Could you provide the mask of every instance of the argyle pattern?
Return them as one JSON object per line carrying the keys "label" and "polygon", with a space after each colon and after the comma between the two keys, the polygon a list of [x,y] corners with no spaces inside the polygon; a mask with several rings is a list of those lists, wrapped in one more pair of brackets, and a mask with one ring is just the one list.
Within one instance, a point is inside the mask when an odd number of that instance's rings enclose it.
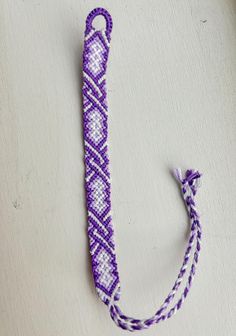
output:
{"label": "argyle pattern", "polygon": [[108,168],[109,161],[108,154],[108,111],[106,97],[106,80],[105,76],[109,49],[109,37],[104,29],[99,31],[92,28],[85,33],[85,38],[83,60],[83,108],[85,155],[85,162],[86,174],[85,179],[86,187],[88,218],[88,232],[94,279],[97,291],[103,302],[109,304],[111,298],[118,300],[120,291],[120,284],[116,260],[111,213],[111,202],[110,195],[111,191],[110,176]]}

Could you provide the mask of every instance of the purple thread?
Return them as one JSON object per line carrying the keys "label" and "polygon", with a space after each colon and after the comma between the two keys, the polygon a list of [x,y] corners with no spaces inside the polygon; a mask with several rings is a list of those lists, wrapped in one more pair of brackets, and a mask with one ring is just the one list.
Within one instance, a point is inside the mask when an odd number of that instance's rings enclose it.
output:
{"label": "purple thread", "polygon": [[[106,96],[107,98],[106,83],[106,70],[109,51],[110,34],[112,29],[112,20],[110,15],[105,9],[97,8],[92,11],[88,16],[86,22],[86,26],[83,59],[83,108],[85,151],[85,164],[86,170],[85,183],[87,199],[88,221],[88,231],[93,273],[96,288],[99,295],[104,303],[109,304],[113,296],[115,301],[119,299],[120,284],[116,260],[114,241],[114,234],[111,219],[111,202],[110,197],[111,189],[109,167],[108,149],[107,138],[108,138],[107,107]],[[105,16],[106,24],[106,30],[96,31],[92,26],[93,19],[99,15]]]}
{"label": "purple thread", "polygon": [[99,16],[100,15],[104,17],[106,21],[106,33],[109,38],[112,31],[113,21],[112,23],[112,18],[108,11],[102,8],[95,8],[95,9],[91,11],[87,17],[86,22],[86,29],[85,33],[88,34],[93,29],[92,23],[95,17]]}
{"label": "purple thread", "polygon": [[[106,72],[110,43],[110,37],[112,29],[112,19],[110,15],[105,9],[96,8],[87,16],[83,58],[83,104],[85,164],[85,185],[87,202],[88,222],[88,232],[93,273],[96,289],[102,301],[108,306],[111,317],[117,325],[123,329],[131,331],[146,329],[155,324],[170,318],[180,309],[188,294],[195,274],[201,248],[202,229],[199,220],[199,216],[195,204],[195,198],[201,174],[194,170],[187,170],[183,178],[180,169],[175,170],[175,175],[181,186],[182,196],[185,203],[190,222],[190,235],[180,270],[172,288],[161,306],[151,318],[145,319],[140,319],[129,317],[123,314],[117,304],[120,297],[120,283],[116,258],[114,239],[114,234],[111,215],[111,189],[108,150],[108,115],[106,81]],[[97,15],[105,16],[106,24],[106,29],[102,30],[93,29],[92,22]],[[176,303],[170,309],[170,304],[174,299],[185,276],[188,278],[186,284]],[[190,261],[191,265],[187,276],[187,268]],[[191,260],[193,246],[195,249]]]}

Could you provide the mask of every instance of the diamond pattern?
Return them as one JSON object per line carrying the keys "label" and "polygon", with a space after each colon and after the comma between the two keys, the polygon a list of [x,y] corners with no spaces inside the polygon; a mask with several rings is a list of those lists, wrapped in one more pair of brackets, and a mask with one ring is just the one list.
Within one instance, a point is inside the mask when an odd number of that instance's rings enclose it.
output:
{"label": "diamond pattern", "polygon": [[107,198],[106,191],[106,185],[105,183],[100,176],[98,176],[90,183],[91,193],[91,207],[95,210],[97,214],[102,215],[107,208],[108,208],[108,204],[106,198]]}
{"label": "diamond pattern", "polygon": [[84,76],[83,91],[84,123],[84,135],[87,145],[85,144],[86,187],[88,216],[88,231],[94,279],[98,294],[107,305],[113,297],[118,301],[120,290],[120,284],[114,247],[114,234],[111,220],[110,181],[110,176],[108,167],[107,136],[107,110],[105,77],[106,65],[108,57],[109,45],[104,31],[87,32],[88,38],[85,38],[83,65]]}
{"label": "diamond pattern", "polygon": [[106,52],[105,45],[103,44],[101,39],[98,34],[94,34],[90,40],[89,41],[87,47],[87,55],[86,55],[89,60],[89,61],[86,65],[86,69],[92,74],[96,77],[97,76],[103,71],[104,71],[104,56]]}
{"label": "diamond pattern", "polygon": [[101,140],[102,140],[103,136],[103,135],[101,132],[101,130],[103,126],[103,117],[99,111],[99,110],[95,108],[89,113],[88,118],[88,136],[90,140],[94,142],[95,145],[98,145]]}

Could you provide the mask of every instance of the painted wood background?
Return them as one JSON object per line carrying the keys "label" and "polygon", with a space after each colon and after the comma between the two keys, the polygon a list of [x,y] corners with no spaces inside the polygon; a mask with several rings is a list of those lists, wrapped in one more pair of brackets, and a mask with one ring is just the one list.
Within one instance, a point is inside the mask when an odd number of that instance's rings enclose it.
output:
{"label": "painted wood background", "polygon": [[81,58],[86,14],[95,7],[103,6],[111,11],[114,21],[108,76],[113,215],[122,288],[122,309],[128,314],[144,318],[155,312],[169,290],[180,266],[188,228],[187,219],[177,186],[171,174],[173,167],[197,168],[204,174],[198,198],[204,231],[204,241],[199,270],[191,293],[182,310],[172,319],[143,333],[152,336],[198,335],[231,336],[236,335],[236,209],[236,0],[230,0],[128,0],[110,1],[72,0],[1,0],[0,5],[0,288],[0,336],[50,336],[127,335],[113,324],[104,305],[99,301],[94,289],[89,261],[83,181],[84,177],[81,96]]}

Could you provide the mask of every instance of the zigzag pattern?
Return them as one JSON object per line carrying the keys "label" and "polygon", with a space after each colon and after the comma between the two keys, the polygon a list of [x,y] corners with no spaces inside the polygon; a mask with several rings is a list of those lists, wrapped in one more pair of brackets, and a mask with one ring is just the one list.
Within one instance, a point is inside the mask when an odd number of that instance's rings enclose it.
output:
{"label": "zigzag pattern", "polygon": [[109,162],[108,153],[108,122],[106,94],[106,81],[105,77],[107,62],[109,51],[109,38],[106,31],[95,31],[93,28],[85,34],[85,39],[83,59],[83,106],[85,157],[85,161],[86,173],[85,177],[87,201],[88,219],[88,231],[94,279],[97,291],[102,300],[107,304],[113,299],[118,300],[120,291],[120,284],[116,260],[111,213],[111,205],[110,194],[111,190],[110,177],[108,166]]}

